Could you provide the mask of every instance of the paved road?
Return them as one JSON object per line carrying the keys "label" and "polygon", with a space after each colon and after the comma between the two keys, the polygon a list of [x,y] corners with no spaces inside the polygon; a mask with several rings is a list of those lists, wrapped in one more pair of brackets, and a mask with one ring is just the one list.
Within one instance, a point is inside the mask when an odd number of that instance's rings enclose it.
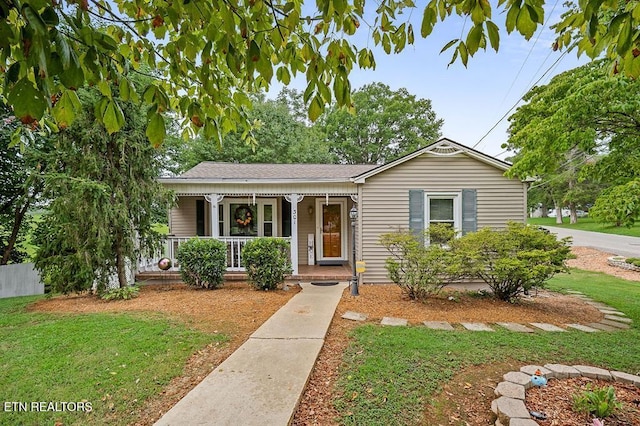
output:
{"label": "paved road", "polygon": [[630,257],[640,257],[640,238],[585,231],[575,230],[549,226],[544,226],[551,232],[555,234],[560,238],[571,236],[573,241],[573,246],[581,246],[590,247],[613,254]]}

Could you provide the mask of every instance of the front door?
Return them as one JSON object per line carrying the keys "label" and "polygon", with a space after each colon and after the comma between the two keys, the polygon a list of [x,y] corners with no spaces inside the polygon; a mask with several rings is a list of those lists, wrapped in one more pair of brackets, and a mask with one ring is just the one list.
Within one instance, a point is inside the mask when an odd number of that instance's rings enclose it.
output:
{"label": "front door", "polygon": [[346,214],[346,201],[342,200],[326,202],[324,199],[318,199],[316,203],[317,219],[317,235],[318,259],[321,261],[341,261],[346,260],[347,225]]}

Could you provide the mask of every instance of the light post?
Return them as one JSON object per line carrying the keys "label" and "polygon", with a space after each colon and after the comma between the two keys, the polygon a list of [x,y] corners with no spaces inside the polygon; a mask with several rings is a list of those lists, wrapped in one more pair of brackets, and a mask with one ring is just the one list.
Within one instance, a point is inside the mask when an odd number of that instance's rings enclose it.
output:
{"label": "light post", "polygon": [[356,269],[356,221],[358,217],[358,211],[354,204],[350,210],[349,215],[351,220],[352,234],[352,263],[353,271],[351,283],[351,296],[359,296],[358,287],[358,281]]}

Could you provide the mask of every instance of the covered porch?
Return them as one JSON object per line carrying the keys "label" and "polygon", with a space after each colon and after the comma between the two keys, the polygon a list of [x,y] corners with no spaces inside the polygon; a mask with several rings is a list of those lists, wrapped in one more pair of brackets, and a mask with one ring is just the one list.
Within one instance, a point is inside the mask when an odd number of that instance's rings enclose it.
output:
{"label": "covered porch", "polygon": [[[350,277],[353,248],[353,236],[352,225],[349,215],[351,209],[358,206],[355,202],[357,195],[353,193],[308,193],[264,194],[259,193],[245,194],[179,194],[177,208],[171,209],[169,224],[170,233],[167,237],[163,255],[171,259],[178,270],[177,255],[180,245],[192,238],[214,238],[224,242],[227,247],[227,273],[240,273],[246,270],[241,254],[243,246],[251,240],[262,237],[272,237],[286,239],[290,245],[290,258],[292,266],[292,277],[303,275],[307,277],[339,277],[343,279]],[[158,271],[156,259],[149,259],[140,265],[140,272]]]}

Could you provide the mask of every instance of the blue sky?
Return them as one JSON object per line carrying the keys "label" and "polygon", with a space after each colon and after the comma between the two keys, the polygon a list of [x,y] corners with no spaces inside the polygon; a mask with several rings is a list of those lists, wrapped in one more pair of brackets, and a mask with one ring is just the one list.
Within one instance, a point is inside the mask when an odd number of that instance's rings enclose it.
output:
{"label": "blue sky", "polygon": [[[564,54],[557,66],[552,65],[563,54],[550,49],[555,35],[547,26],[527,41],[517,32],[508,35],[502,30],[499,53],[492,50],[480,51],[470,59],[466,68],[458,61],[448,67],[453,50],[439,54],[443,46],[452,39],[459,37],[465,22],[456,16],[449,17],[445,22],[439,22],[430,36],[426,40],[419,37],[420,19],[422,15],[413,18],[416,35],[415,45],[408,45],[402,53],[395,55],[386,55],[381,48],[375,48],[372,40],[359,31],[355,43],[361,48],[365,43],[374,50],[377,65],[375,70],[353,69],[350,78],[353,90],[372,82],[382,82],[394,89],[405,88],[417,97],[431,99],[433,108],[437,115],[444,120],[442,135],[491,155],[505,157],[501,144],[507,141],[508,119],[500,120],[536,82],[546,72],[538,84],[545,84],[555,75],[588,62],[585,57],[578,59],[575,52]],[[551,4],[546,7],[546,20],[551,24],[558,20],[561,6]],[[504,15],[494,14],[494,22],[500,26],[504,21]],[[294,82],[294,88],[303,89],[303,82]],[[496,124],[496,129],[489,131]]]}

